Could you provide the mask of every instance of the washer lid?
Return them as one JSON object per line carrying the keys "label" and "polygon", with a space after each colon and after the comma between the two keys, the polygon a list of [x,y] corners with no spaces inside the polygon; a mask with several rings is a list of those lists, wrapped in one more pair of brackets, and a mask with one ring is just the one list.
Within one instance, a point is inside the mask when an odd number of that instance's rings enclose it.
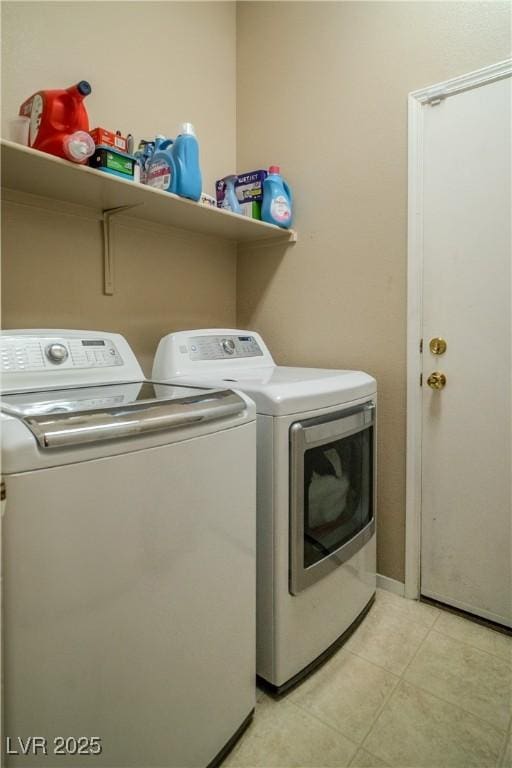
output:
{"label": "washer lid", "polygon": [[106,385],[4,395],[0,404],[2,412],[20,419],[35,436],[41,448],[58,448],[127,437],[176,428],[235,415],[246,409],[246,403],[239,395],[224,387],[218,390],[211,390],[147,381],[140,381],[128,384]]}
{"label": "washer lid", "polygon": [[224,368],[221,373],[216,369],[215,375],[185,376],[173,379],[174,381],[208,386],[223,387],[230,386],[244,392],[255,401],[258,413],[275,416],[281,416],[344,404],[354,400],[376,394],[377,386],[375,379],[368,374],[360,371],[323,369],[276,366],[267,366],[260,368]]}

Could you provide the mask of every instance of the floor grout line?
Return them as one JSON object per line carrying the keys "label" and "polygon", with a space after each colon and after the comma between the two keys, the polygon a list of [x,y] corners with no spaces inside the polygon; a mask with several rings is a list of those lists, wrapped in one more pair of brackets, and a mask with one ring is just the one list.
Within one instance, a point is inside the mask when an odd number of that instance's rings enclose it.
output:
{"label": "floor grout line", "polygon": [[502,661],[512,667],[512,641],[511,644],[511,656],[510,660],[505,659],[504,657],[490,651],[483,649],[471,642],[462,638],[455,637],[449,634],[441,629],[437,628],[435,630],[437,633],[468,646],[477,650],[494,658],[496,658]]}
{"label": "floor grout line", "polygon": [[350,763],[360,747],[359,742],[355,741],[353,737],[349,737],[331,724],[325,721],[317,715],[309,710],[307,710],[303,707],[290,699],[288,699],[289,703],[298,709],[304,714],[310,717],[319,722],[323,725],[327,727],[339,736],[341,736],[355,746],[356,750],[350,760]]}
{"label": "floor grout line", "polygon": [[369,659],[357,653],[356,651],[350,650],[347,647],[346,652],[364,661],[377,668],[378,670],[383,671],[392,676],[399,678],[401,675],[394,672],[383,666],[377,662],[371,659]]}
{"label": "floor grout line", "polygon": [[364,743],[368,737],[378,719],[394,693],[400,684],[401,678],[397,676],[397,678],[395,683],[389,693],[385,698],[381,706],[377,710],[361,742],[361,746],[362,748]]}
{"label": "floor grout line", "polygon": [[411,665],[418,655],[422,647],[431,633],[436,622],[434,621],[433,625],[429,629],[422,640],[421,640],[419,645],[415,652],[411,658],[402,671],[400,677],[404,680],[404,676],[407,671]]}
{"label": "floor grout line", "polygon": [[[425,635],[419,644],[409,663],[405,667],[399,675],[394,675],[397,677],[397,681],[381,706],[378,710],[370,725],[366,734],[361,744],[362,747],[367,740],[377,721],[378,720],[394,694],[403,680],[403,676],[409,665],[414,659],[418,653],[421,647],[430,633],[431,629],[429,628]],[[434,625],[437,618],[434,622],[432,626]]]}
{"label": "floor grout line", "polygon": [[436,625],[440,618],[442,614],[442,613],[441,609],[437,608],[438,613],[437,614],[430,628],[431,629]]}
{"label": "floor grout line", "polygon": [[[499,731],[503,732],[502,728],[467,709],[459,703],[455,704],[436,693],[436,694],[416,683],[413,683],[405,678],[405,674],[417,657],[422,647],[425,643],[431,633],[438,634],[448,637],[456,642],[459,642],[458,640],[442,633],[435,629],[435,621],[431,628],[425,637],[421,642],[417,650],[402,672],[401,677],[404,682],[424,692],[433,696],[447,704],[455,707],[466,713],[475,717],[483,723],[489,725]],[[481,650],[470,644],[466,643],[465,644],[476,650]],[[492,658],[500,658],[488,653],[486,655]],[[464,642],[460,641],[463,645]]]}
{"label": "floor grout line", "polygon": [[[349,764],[348,768],[351,768],[351,766],[355,765],[355,760],[359,751],[362,749],[368,754],[369,754],[377,760],[381,762],[385,768],[392,768],[389,763],[384,760],[368,750],[362,747],[358,747],[357,751],[351,760]],[[397,768],[397,766],[393,767]]]}
{"label": "floor grout line", "polygon": [[[374,719],[361,745],[363,749],[365,744],[378,719],[392,698],[399,686],[401,681],[441,701],[445,704],[461,711],[474,717],[486,725],[494,728],[499,732],[503,732],[501,728],[497,727],[494,723],[490,723],[474,713],[467,710],[463,707],[447,700],[440,696],[420,686],[405,679],[405,674],[417,657],[422,647],[431,633],[435,632],[434,627],[439,617],[438,616],[429,629],[411,658],[404,668],[400,675],[397,683]],[[503,754],[506,747],[507,741],[505,741],[505,747],[503,747]]]}
{"label": "floor grout line", "polygon": [[[403,674],[410,662],[407,663],[405,668],[399,673],[390,669],[382,664],[381,664],[373,659],[370,659],[358,652],[347,648],[348,651],[354,655],[376,666],[380,669],[385,671],[397,677],[402,677]],[[421,645],[425,640],[431,629],[423,625],[423,627],[426,631],[425,636],[419,641]],[[413,659],[416,654],[419,647],[415,652],[414,650]]]}
{"label": "floor grout line", "polygon": [[505,740],[502,745],[500,755],[498,759],[498,767],[503,768],[505,765],[505,755],[507,751],[508,741],[511,736],[510,727],[505,735]]}
{"label": "floor grout line", "polygon": [[506,766],[504,762],[507,748],[509,739],[512,739],[512,716],[507,729],[504,740],[501,750],[497,765],[500,767]]}
{"label": "floor grout line", "polygon": [[[370,726],[362,738],[361,741],[357,740],[358,748],[360,748],[365,740],[375,721],[400,682],[400,677],[394,673],[371,661],[347,649],[340,649],[374,667],[381,672],[383,671],[388,675],[395,678],[394,684],[382,703],[377,709],[375,715],[372,717]],[[312,715],[322,723],[332,728],[338,733],[351,741],[355,741],[353,734],[348,736],[344,731],[328,722],[318,715],[314,713],[304,705],[297,702],[290,698],[289,700],[304,712]]]}
{"label": "floor grout line", "polygon": [[[313,712],[305,706],[297,702],[290,700],[291,704],[292,703],[304,713],[313,717],[320,722],[325,725],[334,730],[337,734],[342,736],[352,742],[356,744],[358,749],[362,746],[362,743],[366,737],[366,733],[361,741],[355,739],[354,735],[349,736],[343,730],[324,719],[319,715]],[[392,690],[394,690],[394,686]]]}
{"label": "floor grout line", "polygon": [[[383,702],[379,706],[376,711],[374,716],[372,716],[370,724],[361,740],[357,742],[359,749],[371,730],[375,722],[400,682],[400,676],[377,664],[347,649],[343,649],[345,653],[360,659],[371,666],[395,678],[394,684],[390,690],[386,695]],[[319,715],[316,715],[317,719],[335,730],[347,739],[354,740],[354,735],[348,736],[345,732],[322,719]],[[312,714],[305,706],[294,701],[293,703],[303,711]]]}
{"label": "floor grout line", "polygon": [[[503,732],[501,728],[459,705],[449,701],[438,695],[420,686],[405,679],[405,674],[419,654],[423,646],[432,632],[448,637],[456,642],[459,642],[458,638],[454,638],[435,628],[441,616],[445,613],[439,608],[437,608],[437,615],[425,634],[411,658],[399,675],[374,661],[368,659],[354,651],[350,652],[384,670],[390,674],[394,674],[399,679],[382,706],[381,706],[361,744],[364,749],[364,744],[375,724],[397,689],[401,680],[415,688],[436,698],[446,704],[454,707],[476,718],[481,722],[496,729],[498,732]],[[460,640],[461,643],[469,646],[477,650],[483,650],[466,641]],[[490,657],[500,659],[500,657],[486,651],[481,651]],[[506,740],[504,750],[507,744]]]}
{"label": "floor grout line", "polygon": [[498,726],[494,723],[484,719],[480,716],[460,705],[446,699],[438,694],[431,691],[417,684],[404,679],[403,682],[412,687],[437,699],[445,704],[473,717],[489,727],[493,728],[501,734],[508,732],[506,728],[504,729]]}
{"label": "floor grout line", "polygon": [[[383,706],[379,712],[360,747],[381,760],[384,759],[374,753],[365,746],[367,740],[375,725],[378,718],[380,717],[398,688],[400,683],[403,682],[412,687],[455,709],[460,711],[473,717],[483,724],[494,729],[504,737],[504,741],[501,746],[496,764],[496,768],[501,768],[503,763],[510,733],[483,719],[477,715],[452,702],[447,701],[442,697],[429,691],[414,683],[410,683],[409,681],[400,679]],[[399,766],[394,766],[394,768],[399,768]]]}

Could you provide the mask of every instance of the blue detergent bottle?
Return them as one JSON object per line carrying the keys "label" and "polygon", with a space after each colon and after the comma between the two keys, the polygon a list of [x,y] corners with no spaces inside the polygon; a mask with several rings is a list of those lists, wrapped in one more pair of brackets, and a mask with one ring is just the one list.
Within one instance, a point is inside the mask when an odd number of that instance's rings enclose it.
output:
{"label": "blue detergent bottle", "polygon": [[263,197],[261,217],[263,221],[285,228],[290,228],[292,220],[292,194],[288,185],[281,176],[279,166],[270,166],[268,174],[263,183]]}
{"label": "blue detergent bottle", "polygon": [[176,193],[176,186],[177,180],[176,167],[173,152],[173,139],[164,139],[157,137],[155,144],[155,148],[147,164],[146,185],[169,192]]}
{"label": "blue detergent bottle", "polygon": [[202,179],[199,161],[199,146],[192,123],[183,123],[172,147],[172,151],[176,172],[176,191],[178,195],[197,201],[200,198],[202,190]]}

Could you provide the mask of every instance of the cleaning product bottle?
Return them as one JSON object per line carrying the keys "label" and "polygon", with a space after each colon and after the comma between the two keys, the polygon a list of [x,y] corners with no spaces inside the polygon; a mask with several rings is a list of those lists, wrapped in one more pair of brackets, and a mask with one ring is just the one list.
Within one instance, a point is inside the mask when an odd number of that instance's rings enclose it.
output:
{"label": "cleaning product bottle", "polygon": [[157,137],[155,143],[155,148],[147,163],[146,180],[147,185],[172,193],[176,193],[176,185],[177,181],[176,166],[173,154],[173,140]]}
{"label": "cleaning product bottle", "polygon": [[61,90],[43,90],[35,93],[20,106],[19,114],[30,118],[29,137],[29,146],[42,151],[80,163],[85,163],[94,152],[94,142],[83,135],[89,130],[89,121],[87,112],[83,102],[84,98],[91,93],[91,85],[83,80],[67,89]]}
{"label": "cleaning product bottle", "polygon": [[172,153],[174,160],[177,178],[176,185],[176,191],[178,195],[197,201],[200,198],[202,189],[202,180],[199,162],[199,147],[197,139],[195,135],[194,128],[191,123],[183,123],[177,136],[172,149]]}
{"label": "cleaning product bottle", "polygon": [[149,141],[141,139],[137,149],[134,154],[137,162],[138,172],[135,172],[134,176],[134,180],[138,180],[141,184],[146,184],[147,170],[149,161],[155,149],[155,141]]}
{"label": "cleaning product bottle", "polygon": [[238,177],[235,175],[231,175],[224,178],[225,190],[225,194],[222,207],[225,209],[238,214],[242,214],[241,206],[236,195],[235,187],[235,183]]}
{"label": "cleaning product bottle", "polygon": [[292,218],[292,194],[290,188],[281,176],[279,166],[270,166],[268,175],[263,182],[263,197],[261,217],[263,221],[285,228],[291,227]]}

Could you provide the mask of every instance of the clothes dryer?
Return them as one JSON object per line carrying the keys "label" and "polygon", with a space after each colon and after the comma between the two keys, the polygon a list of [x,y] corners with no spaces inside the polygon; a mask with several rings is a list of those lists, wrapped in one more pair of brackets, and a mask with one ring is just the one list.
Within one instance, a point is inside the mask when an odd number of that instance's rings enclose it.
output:
{"label": "clothes dryer", "polygon": [[171,333],[160,341],[154,362],[153,378],[172,382],[216,387],[231,386],[246,393],[255,401],[257,410],[257,674],[277,692],[285,691],[339,646],[363,618],[374,597],[376,585],[376,552],[375,531],[376,509],[376,424],[377,386],[374,377],[359,371],[286,367],[276,365],[261,336],[253,331],[230,329],[208,329]]}

